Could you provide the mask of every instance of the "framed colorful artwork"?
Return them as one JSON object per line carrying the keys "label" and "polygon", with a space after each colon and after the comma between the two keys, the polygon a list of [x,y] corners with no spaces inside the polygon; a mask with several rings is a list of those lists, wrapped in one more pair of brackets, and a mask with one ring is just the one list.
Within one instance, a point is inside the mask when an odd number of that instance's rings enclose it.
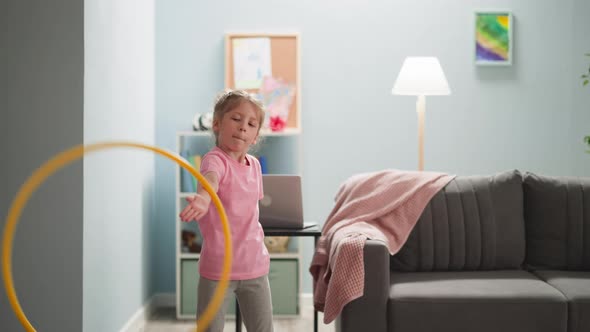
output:
{"label": "framed colorful artwork", "polygon": [[482,11],[475,11],[475,39],[474,43],[475,45],[474,56],[476,65],[512,65],[513,51],[513,32],[514,28],[513,21],[513,17],[511,11]]}

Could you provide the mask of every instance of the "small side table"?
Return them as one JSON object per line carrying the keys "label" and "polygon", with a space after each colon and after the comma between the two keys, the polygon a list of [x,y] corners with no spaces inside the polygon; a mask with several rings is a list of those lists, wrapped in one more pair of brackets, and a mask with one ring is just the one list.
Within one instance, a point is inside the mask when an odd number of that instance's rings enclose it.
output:
{"label": "small side table", "polygon": [[[321,231],[318,225],[314,225],[303,229],[295,229],[273,228],[264,228],[264,232],[265,236],[279,236],[302,237],[314,237],[314,250],[320,235],[321,237]],[[236,301],[236,332],[241,332],[241,315],[237,298]],[[314,307],[314,332],[318,332],[318,320],[317,311]]]}

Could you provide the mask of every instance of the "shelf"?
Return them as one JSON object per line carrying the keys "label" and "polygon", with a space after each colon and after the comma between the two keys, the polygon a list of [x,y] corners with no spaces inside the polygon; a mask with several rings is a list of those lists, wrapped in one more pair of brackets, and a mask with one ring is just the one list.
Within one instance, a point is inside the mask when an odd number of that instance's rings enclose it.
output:
{"label": "shelf", "polygon": [[[294,128],[287,128],[284,130],[279,132],[275,132],[268,130],[264,130],[264,129],[260,131],[260,136],[270,137],[277,136],[293,136],[301,134],[301,130]],[[210,137],[213,133],[210,131],[181,131],[176,134],[181,137]]]}
{"label": "shelf", "polygon": [[210,136],[212,135],[211,131],[181,131],[176,134],[179,136],[188,136],[186,137],[195,136]]}
{"label": "shelf", "polygon": [[184,192],[180,193],[177,194],[179,194],[179,198],[185,198],[194,196],[197,193],[191,192]]}
{"label": "shelf", "polygon": [[300,258],[300,254],[295,252],[289,252],[285,253],[270,253],[270,258],[273,259],[296,259]]}
{"label": "shelf", "polygon": [[301,134],[301,130],[300,129],[292,128],[287,128],[282,131],[278,132],[274,132],[267,130],[261,130],[260,132],[260,136],[293,136]]}
{"label": "shelf", "polygon": [[183,259],[196,259],[200,258],[200,254],[198,253],[186,253],[184,252],[180,254],[180,258]]}

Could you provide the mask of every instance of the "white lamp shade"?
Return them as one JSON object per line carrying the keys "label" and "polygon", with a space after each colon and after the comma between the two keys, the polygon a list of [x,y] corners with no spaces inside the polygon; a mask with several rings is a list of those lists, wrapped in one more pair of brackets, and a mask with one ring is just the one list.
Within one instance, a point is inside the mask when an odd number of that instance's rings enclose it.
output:
{"label": "white lamp shade", "polygon": [[441,66],[437,58],[433,57],[407,57],[404,62],[393,87],[392,94],[399,95],[411,95],[415,96],[424,95],[449,95],[451,92],[447,81]]}

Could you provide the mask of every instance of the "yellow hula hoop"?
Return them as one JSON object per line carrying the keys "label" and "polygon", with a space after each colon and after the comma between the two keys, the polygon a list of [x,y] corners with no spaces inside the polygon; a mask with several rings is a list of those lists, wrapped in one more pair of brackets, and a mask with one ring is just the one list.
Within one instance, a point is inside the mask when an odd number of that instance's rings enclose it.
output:
{"label": "yellow hula hoop", "polygon": [[22,326],[28,331],[36,331],[28,320],[21,307],[16,294],[13,281],[11,260],[14,235],[19,218],[25,205],[30,197],[47,178],[60,169],[82,157],[87,153],[119,147],[137,148],[152,151],[175,162],[196,177],[210,195],[220,216],[225,240],[225,253],[221,278],[212,298],[203,314],[197,321],[197,332],[204,331],[209,325],[215,314],[219,310],[229,283],[229,274],[231,269],[232,253],[231,236],[227,216],[218,196],[206,179],[185,160],[177,155],[157,147],[139,143],[115,141],[113,142],[104,142],[87,145],[79,145],[57,154],[34,172],[20,188],[10,208],[4,229],[2,240],[2,270],[5,288],[11,306]]}

